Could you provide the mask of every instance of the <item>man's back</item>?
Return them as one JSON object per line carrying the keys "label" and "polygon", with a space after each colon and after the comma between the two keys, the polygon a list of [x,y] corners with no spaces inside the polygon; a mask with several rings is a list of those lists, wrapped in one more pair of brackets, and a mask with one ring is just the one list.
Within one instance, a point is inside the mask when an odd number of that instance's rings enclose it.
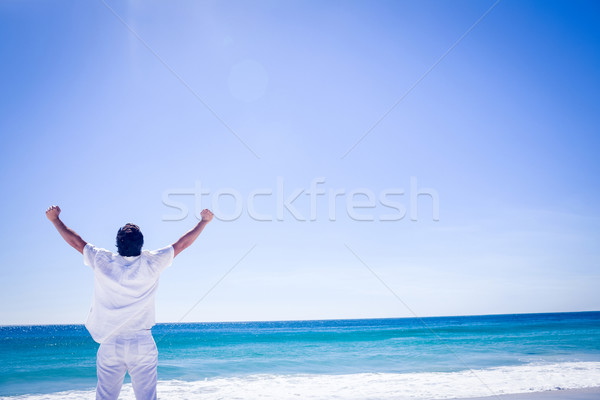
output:
{"label": "man's back", "polygon": [[94,295],[92,305],[86,326],[95,341],[102,343],[115,334],[128,333],[151,328],[155,322],[154,309],[154,300],[159,278],[161,272],[172,263],[174,254],[173,247],[169,246],[155,251],[144,250],[139,256],[125,257],[94,246],[88,243],[83,249],[84,264],[94,268]]}

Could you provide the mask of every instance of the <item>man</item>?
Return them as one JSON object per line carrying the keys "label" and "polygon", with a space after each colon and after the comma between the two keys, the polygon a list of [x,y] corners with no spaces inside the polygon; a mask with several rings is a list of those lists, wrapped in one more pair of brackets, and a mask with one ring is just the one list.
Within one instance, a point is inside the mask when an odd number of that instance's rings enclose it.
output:
{"label": "man", "polygon": [[100,344],[97,356],[97,372],[98,382],[96,392],[96,399],[106,400],[118,398],[125,374],[129,372],[136,399],[141,400],[156,399],[157,367],[157,348],[151,333],[151,328],[155,323],[155,312],[154,300],[160,273],[172,263],[174,257],[193,243],[213,217],[212,211],[206,209],[201,212],[201,221],[172,245],[154,251],[142,250],[143,236],[138,226],[128,223],[117,232],[117,244],[118,254],[94,246],[86,242],[76,233],[65,225],[59,217],[60,207],[53,205],[46,210],[46,215],[67,243],[83,254],[84,264],[90,266],[94,271],[94,296],[89,316],[85,325],[94,340]]}

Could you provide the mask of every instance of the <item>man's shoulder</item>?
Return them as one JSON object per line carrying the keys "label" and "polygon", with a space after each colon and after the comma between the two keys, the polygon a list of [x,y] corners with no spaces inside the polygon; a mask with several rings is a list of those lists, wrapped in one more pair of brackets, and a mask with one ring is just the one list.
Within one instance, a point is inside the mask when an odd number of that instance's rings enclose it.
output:
{"label": "man's shoulder", "polygon": [[160,265],[161,269],[169,265],[172,261],[174,257],[174,250],[172,245],[170,245],[165,247],[150,251],[151,250],[142,250],[142,257],[149,262],[156,265]]}
{"label": "man's shoulder", "polygon": [[101,247],[98,247],[90,243],[87,243],[84,248],[84,251],[95,252],[93,253],[99,254],[112,255],[116,255],[115,253],[111,252],[111,251]]}
{"label": "man's shoulder", "polygon": [[172,245],[168,245],[168,246],[153,250],[142,250],[142,255],[150,256],[155,255],[167,254],[170,252],[174,251]]}
{"label": "man's shoulder", "polygon": [[112,252],[108,250],[103,248],[97,247],[90,243],[87,243],[84,247],[83,252],[84,264],[90,266],[94,268],[99,265],[103,265],[107,263],[111,263],[115,259],[116,255]]}

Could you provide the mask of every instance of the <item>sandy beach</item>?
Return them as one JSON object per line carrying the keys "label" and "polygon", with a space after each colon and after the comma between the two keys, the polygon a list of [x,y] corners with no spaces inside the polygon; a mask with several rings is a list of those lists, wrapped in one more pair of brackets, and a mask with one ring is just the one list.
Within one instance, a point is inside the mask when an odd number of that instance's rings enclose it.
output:
{"label": "sandy beach", "polygon": [[600,399],[600,387],[592,387],[592,388],[560,390],[515,394],[509,394],[485,397],[481,397],[460,399],[458,400],[490,400],[494,399],[501,400],[595,400]]}

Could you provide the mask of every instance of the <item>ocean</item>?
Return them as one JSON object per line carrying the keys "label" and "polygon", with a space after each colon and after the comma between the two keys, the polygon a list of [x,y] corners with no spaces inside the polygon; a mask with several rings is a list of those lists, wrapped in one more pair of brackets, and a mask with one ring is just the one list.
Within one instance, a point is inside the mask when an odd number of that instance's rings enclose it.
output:
{"label": "ocean", "polygon": [[[159,399],[329,399],[444,399],[600,386],[600,312],[561,313],[384,319],[158,324],[152,330],[159,350],[158,385]],[[90,337],[83,325],[46,325],[42,326],[0,326],[0,397],[8,399],[92,399],[95,387],[95,357],[98,346]],[[120,398],[134,399],[128,376]]]}

